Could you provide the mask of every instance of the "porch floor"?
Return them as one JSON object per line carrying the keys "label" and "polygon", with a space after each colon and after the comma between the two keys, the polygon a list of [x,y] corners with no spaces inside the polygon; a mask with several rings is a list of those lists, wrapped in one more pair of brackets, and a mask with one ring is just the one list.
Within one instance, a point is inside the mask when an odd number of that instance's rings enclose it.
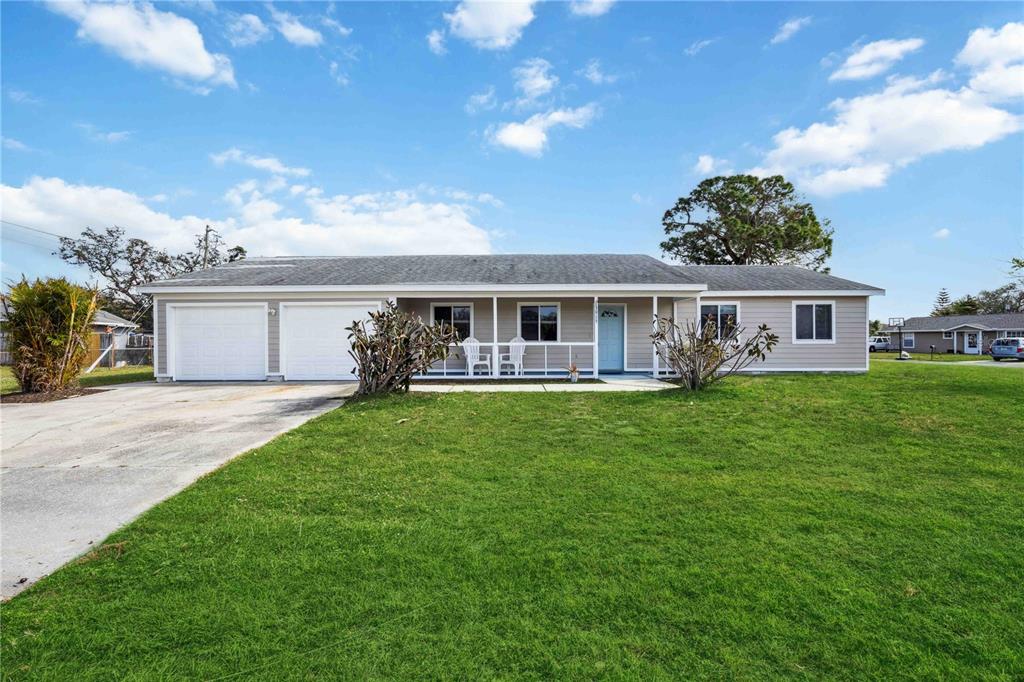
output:
{"label": "porch floor", "polygon": [[655,391],[673,388],[673,384],[649,376],[633,375],[600,376],[600,382],[574,384],[563,381],[557,382],[519,383],[515,382],[503,383],[476,383],[469,381],[453,383],[417,382],[411,385],[410,392],[438,392],[442,393],[457,392],[608,392],[631,391]]}

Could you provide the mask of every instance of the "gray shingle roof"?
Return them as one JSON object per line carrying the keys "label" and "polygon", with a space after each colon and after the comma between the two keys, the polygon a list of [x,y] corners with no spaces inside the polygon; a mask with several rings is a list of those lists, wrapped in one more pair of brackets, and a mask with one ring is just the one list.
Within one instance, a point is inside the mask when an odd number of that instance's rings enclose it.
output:
{"label": "gray shingle roof", "polygon": [[[944,331],[967,325],[973,325],[983,329],[1000,330],[1024,330],[1024,313],[1005,313],[1001,314],[965,315],[906,318],[903,330],[907,332],[922,331]],[[895,328],[886,327],[886,331],[896,331]]]}
{"label": "gray shingle roof", "polygon": [[170,280],[157,282],[150,286],[317,286],[451,285],[526,284],[679,284],[694,283],[669,265],[647,255],[573,254],[569,255],[426,255],[357,257],[257,258],[223,265]]}
{"label": "gray shingle roof", "polygon": [[841,278],[792,265],[680,265],[676,266],[688,279],[707,283],[709,291],[808,290],[881,290],[869,285]]}
{"label": "gray shingle roof", "polygon": [[105,310],[96,310],[93,322],[94,326],[127,327],[132,328],[140,326]]}
{"label": "gray shingle roof", "polygon": [[707,284],[710,290],[868,290],[874,287],[793,266],[716,266],[670,265],[647,255],[587,254],[550,255],[520,254],[516,255],[440,255],[252,258],[153,283],[148,287],[187,286],[362,286],[421,285],[626,284],[647,285],[672,284]]}

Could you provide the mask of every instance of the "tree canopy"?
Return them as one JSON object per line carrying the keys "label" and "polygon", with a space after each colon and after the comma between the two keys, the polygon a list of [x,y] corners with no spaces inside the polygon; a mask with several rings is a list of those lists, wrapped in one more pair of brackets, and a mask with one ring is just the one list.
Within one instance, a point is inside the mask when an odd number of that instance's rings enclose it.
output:
{"label": "tree canopy", "polygon": [[760,178],[749,174],[706,178],[688,196],[682,197],[665,213],[662,221],[667,238],[660,244],[664,253],[685,263],[700,264],[795,264],[827,272],[826,261],[832,254],[833,233],[828,220],[819,221],[812,206],[800,200],[793,185],[780,176]]}

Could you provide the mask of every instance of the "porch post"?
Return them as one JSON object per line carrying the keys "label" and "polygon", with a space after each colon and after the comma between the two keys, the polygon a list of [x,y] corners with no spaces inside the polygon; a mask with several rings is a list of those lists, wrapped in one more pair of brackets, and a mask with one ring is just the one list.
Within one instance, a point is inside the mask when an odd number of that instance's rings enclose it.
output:
{"label": "porch post", "polygon": [[[957,331],[954,330],[953,335],[953,353],[954,355],[958,354],[957,339]],[[902,351],[902,347],[900,350]]]}
{"label": "porch post", "polygon": [[497,296],[492,296],[492,355],[491,359],[492,363],[492,376],[498,377],[500,373],[498,337],[498,300]]}
{"label": "porch post", "polygon": [[[658,296],[656,295],[652,297],[652,307],[653,311],[652,322],[652,332],[656,332],[658,328]],[[652,341],[653,376],[657,376],[659,367],[657,345]]]}
{"label": "porch post", "polygon": [[596,380],[598,377],[599,368],[598,357],[598,323],[599,315],[598,311],[599,305],[599,297],[594,295],[593,302],[593,339],[592,354],[593,376]]}

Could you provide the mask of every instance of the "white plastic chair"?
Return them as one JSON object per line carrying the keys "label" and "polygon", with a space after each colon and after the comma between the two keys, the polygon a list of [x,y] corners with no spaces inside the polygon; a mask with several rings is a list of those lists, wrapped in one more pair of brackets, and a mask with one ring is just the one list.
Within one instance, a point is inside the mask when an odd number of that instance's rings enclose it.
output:
{"label": "white plastic chair", "polygon": [[467,368],[467,373],[472,377],[475,373],[476,366],[483,366],[488,374],[491,366],[490,358],[490,354],[480,354],[480,342],[471,336],[463,340],[461,345],[466,356]]}
{"label": "white plastic chair", "polygon": [[523,362],[526,346],[525,340],[521,337],[515,337],[509,343],[509,353],[499,355],[499,376],[503,366],[511,366],[513,369],[513,374],[517,376],[523,375]]}

